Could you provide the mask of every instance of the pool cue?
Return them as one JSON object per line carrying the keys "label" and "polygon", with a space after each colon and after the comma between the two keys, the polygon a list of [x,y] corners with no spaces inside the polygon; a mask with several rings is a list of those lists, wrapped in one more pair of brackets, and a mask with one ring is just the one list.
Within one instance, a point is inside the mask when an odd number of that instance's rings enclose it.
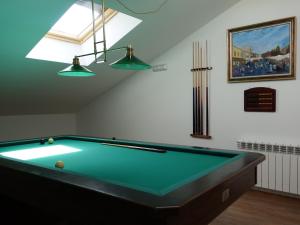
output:
{"label": "pool cue", "polygon": [[203,65],[202,64],[202,46],[200,47],[199,41],[198,43],[199,61],[201,70],[200,71],[199,87],[200,95],[200,113],[199,111],[200,117],[200,134],[203,135],[203,98],[202,81],[202,72],[203,74],[202,69]]}
{"label": "pool cue", "polygon": [[123,144],[119,144],[109,143],[103,142],[100,144],[114,146],[119,147],[128,148],[140,150],[147,151],[155,152],[160,153],[165,153],[168,151],[161,149],[147,147],[143,147],[130,145]]}
{"label": "pool cue", "polygon": [[195,42],[195,67],[196,71],[195,69],[196,83],[196,134],[200,133],[199,132],[199,109],[198,111],[199,107],[198,107],[199,105],[199,97],[198,80],[198,72],[197,67],[198,69],[198,65],[197,61],[198,63],[197,47],[197,42]]}
{"label": "pool cue", "polygon": [[[197,112],[196,114],[197,120],[197,134],[199,134],[200,130],[200,110],[199,105],[200,107],[199,102],[200,98],[199,85],[199,70],[196,70],[196,84],[197,96],[197,110],[196,108]],[[198,53],[199,42],[196,42],[195,52],[196,56],[196,69],[199,67],[199,51]]]}
{"label": "pool cue", "polygon": [[[208,93],[208,83],[209,75],[208,77],[209,70],[206,70],[205,76],[206,84],[206,135],[209,136],[209,101],[208,103],[209,98]],[[205,49],[206,47],[205,51],[206,53],[205,55],[206,61],[206,65],[207,69],[209,67],[208,62],[209,64],[208,59],[208,43],[206,39]]]}
{"label": "pool cue", "polygon": [[[193,75],[193,135],[195,132],[195,75],[194,71],[192,71]],[[192,57],[193,61],[192,64],[193,64],[192,68],[194,68],[194,43],[193,41],[193,46]]]}
{"label": "pool cue", "polygon": [[[196,92],[195,85],[196,87],[195,82],[195,71],[191,72],[193,73],[193,134],[195,134],[196,130],[196,111],[195,113],[196,107],[195,108],[196,101]],[[195,66],[195,61],[194,50],[195,42],[193,42],[193,49],[192,53],[193,63],[193,67],[192,67],[194,70]]]}
{"label": "pool cue", "polygon": [[[195,129],[194,134],[196,131],[196,80],[195,71],[193,71],[193,128]],[[193,42],[193,69],[195,65],[195,56],[194,54],[195,42]]]}
{"label": "pool cue", "polygon": [[[195,121],[196,129],[195,133],[197,134],[198,132],[198,93],[197,82],[198,84],[197,70],[194,71],[195,75],[195,95],[196,93],[195,102],[195,119],[196,117]],[[197,44],[198,43],[194,42],[194,60],[195,58],[194,65],[195,65],[194,70],[197,66],[197,59],[196,48]]]}

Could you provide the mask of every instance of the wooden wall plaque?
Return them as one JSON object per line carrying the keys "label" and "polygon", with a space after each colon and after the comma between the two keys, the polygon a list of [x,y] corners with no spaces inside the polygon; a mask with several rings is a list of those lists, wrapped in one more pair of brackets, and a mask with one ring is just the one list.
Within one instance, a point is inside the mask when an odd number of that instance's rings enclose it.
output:
{"label": "wooden wall plaque", "polygon": [[276,110],[276,90],[271,88],[261,87],[255,87],[257,88],[252,88],[244,91],[244,111],[249,112],[275,112]]}

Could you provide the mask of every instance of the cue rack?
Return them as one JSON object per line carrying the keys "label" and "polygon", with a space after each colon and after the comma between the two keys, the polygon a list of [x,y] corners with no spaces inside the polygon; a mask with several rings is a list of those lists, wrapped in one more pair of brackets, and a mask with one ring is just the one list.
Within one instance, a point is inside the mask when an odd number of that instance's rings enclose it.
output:
{"label": "cue rack", "polygon": [[197,138],[211,139],[209,127],[209,80],[210,72],[213,68],[209,66],[208,53],[208,43],[206,40],[204,44],[198,41],[193,43],[193,49],[192,53],[193,57],[193,67],[191,71],[193,75],[193,132],[190,136]]}

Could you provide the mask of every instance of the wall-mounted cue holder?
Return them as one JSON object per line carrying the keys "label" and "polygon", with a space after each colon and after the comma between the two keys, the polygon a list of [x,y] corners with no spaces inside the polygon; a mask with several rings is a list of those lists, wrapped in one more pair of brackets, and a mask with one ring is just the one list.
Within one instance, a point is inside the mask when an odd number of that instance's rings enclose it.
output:
{"label": "wall-mounted cue holder", "polygon": [[244,91],[244,111],[249,112],[275,112],[276,110],[276,90],[271,88],[261,87],[255,87],[257,88],[252,88]]}
{"label": "wall-mounted cue holder", "polygon": [[209,65],[208,58],[208,44],[206,40],[204,46],[198,42],[193,42],[193,67],[191,71],[193,75],[193,132],[191,135],[192,137],[197,138],[211,139],[209,132],[209,74],[212,69]]}

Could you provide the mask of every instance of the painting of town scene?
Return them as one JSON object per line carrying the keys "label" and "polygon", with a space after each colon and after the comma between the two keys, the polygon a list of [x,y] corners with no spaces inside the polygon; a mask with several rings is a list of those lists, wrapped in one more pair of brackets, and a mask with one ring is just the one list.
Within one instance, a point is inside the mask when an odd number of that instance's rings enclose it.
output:
{"label": "painting of town scene", "polygon": [[229,81],[236,82],[265,80],[288,79],[294,79],[294,18],[289,18],[274,22],[274,21],[246,27],[229,30],[229,46],[230,50],[229,57]]}

